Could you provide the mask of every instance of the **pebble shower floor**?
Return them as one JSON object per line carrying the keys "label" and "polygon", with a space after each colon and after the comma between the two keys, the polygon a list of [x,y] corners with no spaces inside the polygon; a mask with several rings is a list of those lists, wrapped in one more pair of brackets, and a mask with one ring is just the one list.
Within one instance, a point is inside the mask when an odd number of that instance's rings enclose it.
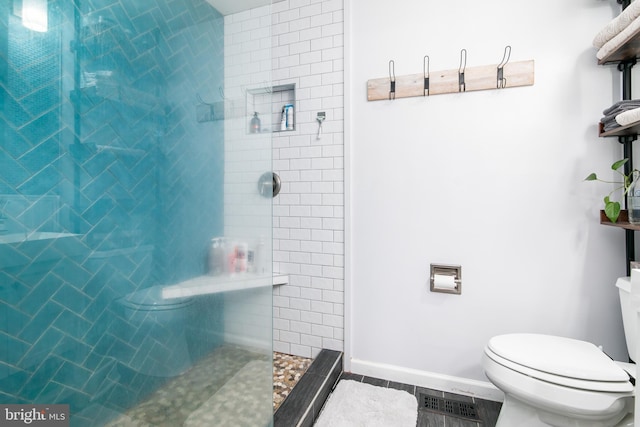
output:
{"label": "pebble shower floor", "polygon": [[[267,363],[266,357],[231,346],[224,346],[205,358],[184,374],[171,381],[165,386],[151,395],[148,399],[107,424],[108,427],[193,426],[193,427],[210,425],[215,408],[207,407],[207,402],[231,380],[240,369],[253,363]],[[286,398],[310,365],[313,359],[305,358],[274,352],[273,357],[273,410],[275,411]],[[236,384],[232,393],[228,393],[224,414],[231,420],[251,412],[244,402],[234,411],[229,411],[228,403],[232,403],[234,392],[242,393],[243,388],[240,384]],[[253,365],[256,373],[263,372],[261,365]]]}

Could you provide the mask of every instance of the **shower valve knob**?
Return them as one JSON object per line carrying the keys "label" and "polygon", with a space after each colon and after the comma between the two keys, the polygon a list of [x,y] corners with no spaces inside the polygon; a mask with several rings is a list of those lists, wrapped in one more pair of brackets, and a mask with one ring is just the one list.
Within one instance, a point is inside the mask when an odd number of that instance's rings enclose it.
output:
{"label": "shower valve knob", "polygon": [[265,197],[275,197],[279,194],[281,187],[281,180],[279,176],[274,172],[265,172],[260,178],[258,184],[258,190],[261,195]]}

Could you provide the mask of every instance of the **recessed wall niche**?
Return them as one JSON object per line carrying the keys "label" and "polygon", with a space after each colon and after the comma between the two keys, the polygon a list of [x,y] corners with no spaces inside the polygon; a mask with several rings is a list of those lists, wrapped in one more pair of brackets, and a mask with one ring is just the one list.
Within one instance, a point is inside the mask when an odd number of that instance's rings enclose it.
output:
{"label": "recessed wall niche", "polygon": [[[296,130],[296,115],[297,109],[295,91],[295,84],[286,84],[277,86],[249,89],[246,92],[246,101],[247,133],[256,133],[252,128],[252,119],[255,113],[260,121],[260,133],[269,132],[288,132]],[[283,114],[285,119],[283,125]],[[291,111],[286,110],[291,107]]]}

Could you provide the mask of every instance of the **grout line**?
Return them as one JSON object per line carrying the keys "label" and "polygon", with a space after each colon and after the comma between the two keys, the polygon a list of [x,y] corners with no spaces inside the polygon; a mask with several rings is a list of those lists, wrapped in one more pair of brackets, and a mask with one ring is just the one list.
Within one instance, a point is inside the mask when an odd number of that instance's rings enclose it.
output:
{"label": "grout line", "polygon": [[[300,420],[296,425],[296,427],[300,427],[308,414],[310,410],[313,410],[313,406],[317,399],[321,390],[323,389],[330,377],[330,375],[334,370],[337,364],[342,358],[342,353],[340,353],[334,362],[328,374],[324,380],[314,396],[310,404],[305,411],[302,416]],[[336,381],[336,382],[340,380],[340,375]],[[329,395],[332,394],[330,390]],[[314,422],[316,420],[311,420]]]}

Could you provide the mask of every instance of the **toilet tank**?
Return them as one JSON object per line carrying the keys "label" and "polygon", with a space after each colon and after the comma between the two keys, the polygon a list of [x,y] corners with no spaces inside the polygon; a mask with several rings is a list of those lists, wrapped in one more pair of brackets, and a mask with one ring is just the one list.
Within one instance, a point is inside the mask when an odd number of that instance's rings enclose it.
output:
{"label": "toilet tank", "polygon": [[[619,290],[622,317],[625,336],[628,352],[631,359],[636,359],[636,344],[637,322],[637,311],[636,304],[633,303],[632,292],[632,282],[630,277],[621,277],[617,279],[616,286]],[[640,295],[640,270],[633,270],[632,275],[636,279],[635,275],[638,274],[637,280],[634,280],[634,294]]]}

